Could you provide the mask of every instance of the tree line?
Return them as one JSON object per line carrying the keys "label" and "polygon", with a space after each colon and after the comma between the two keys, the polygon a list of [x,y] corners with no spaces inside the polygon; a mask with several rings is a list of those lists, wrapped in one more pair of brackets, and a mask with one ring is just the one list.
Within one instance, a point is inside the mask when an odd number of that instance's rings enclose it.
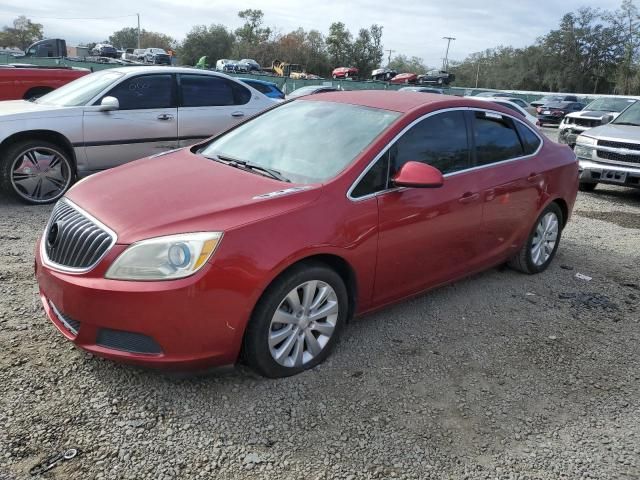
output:
{"label": "tree line", "polygon": [[[587,7],[565,14],[557,27],[524,48],[500,46],[472,54],[462,61],[450,61],[451,71],[456,74],[456,85],[468,87],[586,93],[640,94],[640,14],[633,0],[623,0],[619,9],[611,11]],[[287,33],[265,26],[263,10],[247,9],[237,13],[243,24],[234,31],[221,24],[195,25],[181,42],[163,33],[141,30],[141,48],[158,47],[176,51],[181,65],[195,65],[203,55],[212,68],[220,58],[252,58],[268,68],[274,59],[303,65],[309,73],[328,77],[334,67],[343,66],[359,68],[361,77],[368,77],[373,69],[386,65],[399,72],[423,73],[429,69],[422,58],[398,54],[389,61],[383,58],[382,27],[376,24],[352,34],[343,22],[332,22],[326,35],[318,30],[301,28]],[[31,43],[43,37],[43,26],[21,16],[0,32],[0,46],[16,46],[24,49]],[[113,33],[107,41],[119,48],[137,48],[138,33],[136,28],[124,28]]]}

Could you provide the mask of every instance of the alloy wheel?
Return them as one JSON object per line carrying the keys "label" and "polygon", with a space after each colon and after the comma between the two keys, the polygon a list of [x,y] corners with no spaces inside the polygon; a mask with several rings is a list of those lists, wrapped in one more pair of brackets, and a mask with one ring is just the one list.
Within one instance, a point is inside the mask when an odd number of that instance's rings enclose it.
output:
{"label": "alloy wheel", "polygon": [[44,146],[30,148],[22,152],[15,158],[11,171],[10,181],[15,192],[22,197],[32,203],[45,203],[56,199],[64,194],[71,182],[72,172],[69,162],[66,157],[56,150]]}
{"label": "alloy wheel", "polygon": [[336,328],[339,314],[339,305],[336,293],[330,285],[322,281],[312,280],[300,285],[291,290],[280,303],[271,320],[268,335],[269,350],[273,359],[279,364],[286,367],[299,367],[311,361],[322,352],[329,342]]}
{"label": "alloy wheel", "polygon": [[531,261],[537,266],[542,266],[549,260],[554,250],[558,238],[559,226],[558,218],[554,212],[547,212],[540,220],[536,228],[531,245]]}

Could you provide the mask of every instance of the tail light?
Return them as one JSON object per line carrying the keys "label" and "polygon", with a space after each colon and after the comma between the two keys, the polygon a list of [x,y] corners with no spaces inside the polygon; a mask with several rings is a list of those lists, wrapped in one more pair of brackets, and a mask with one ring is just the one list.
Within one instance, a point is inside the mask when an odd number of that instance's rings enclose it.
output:
{"label": "tail light", "polygon": [[542,106],[540,106],[536,108],[537,113],[541,113],[542,110]]}

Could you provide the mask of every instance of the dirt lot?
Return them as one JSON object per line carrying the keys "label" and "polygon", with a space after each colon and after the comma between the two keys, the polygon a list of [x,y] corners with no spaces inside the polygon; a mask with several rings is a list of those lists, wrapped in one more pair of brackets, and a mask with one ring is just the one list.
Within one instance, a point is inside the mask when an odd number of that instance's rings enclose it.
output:
{"label": "dirt lot", "polygon": [[[531,277],[506,269],[494,269],[351,323],[329,362],[298,377],[274,381],[259,378],[242,369],[199,377],[172,377],[103,361],[77,350],[58,333],[42,313],[32,272],[34,244],[50,213],[50,207],[25,207],[0,196],[0,388],[0,479],[30,478],[28,471],[39,459],[68,447],[81,448],[81,455],[46,474],[47,478],[70,479],[273,478],[282,479],[369,478],[632,479],[640,476],[640,191],[601,186],[593,194],[581,194],[554,263],[546,273]],[[589,281],[576,278],[577,272],[593,278]]]}

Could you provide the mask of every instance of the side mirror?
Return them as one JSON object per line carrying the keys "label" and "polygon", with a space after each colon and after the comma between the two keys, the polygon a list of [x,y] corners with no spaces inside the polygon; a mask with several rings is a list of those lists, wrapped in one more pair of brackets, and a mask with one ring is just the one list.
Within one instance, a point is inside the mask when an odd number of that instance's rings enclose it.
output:
{"label": "side mirror", "polygon": [[117,98],[110,96],[105,96],[101,101],[99,110],[102,111],[111,111],[118,110],[119,108],[119,102]]}
{"label": "side mirror", "polygon": [[394,185],[399,187],[420,188],[437,188],[442,186],[444,181],[442,173],[434,167],[420,162],[412,161],[407,161],[400,169],[397,174],[393,177],[392,181]]}
{"label": "side mirror", "polygon": [[614,116],[610,114],[607,114],[603,116],[601,121],[602,125],[607,124],[614,120]]}

